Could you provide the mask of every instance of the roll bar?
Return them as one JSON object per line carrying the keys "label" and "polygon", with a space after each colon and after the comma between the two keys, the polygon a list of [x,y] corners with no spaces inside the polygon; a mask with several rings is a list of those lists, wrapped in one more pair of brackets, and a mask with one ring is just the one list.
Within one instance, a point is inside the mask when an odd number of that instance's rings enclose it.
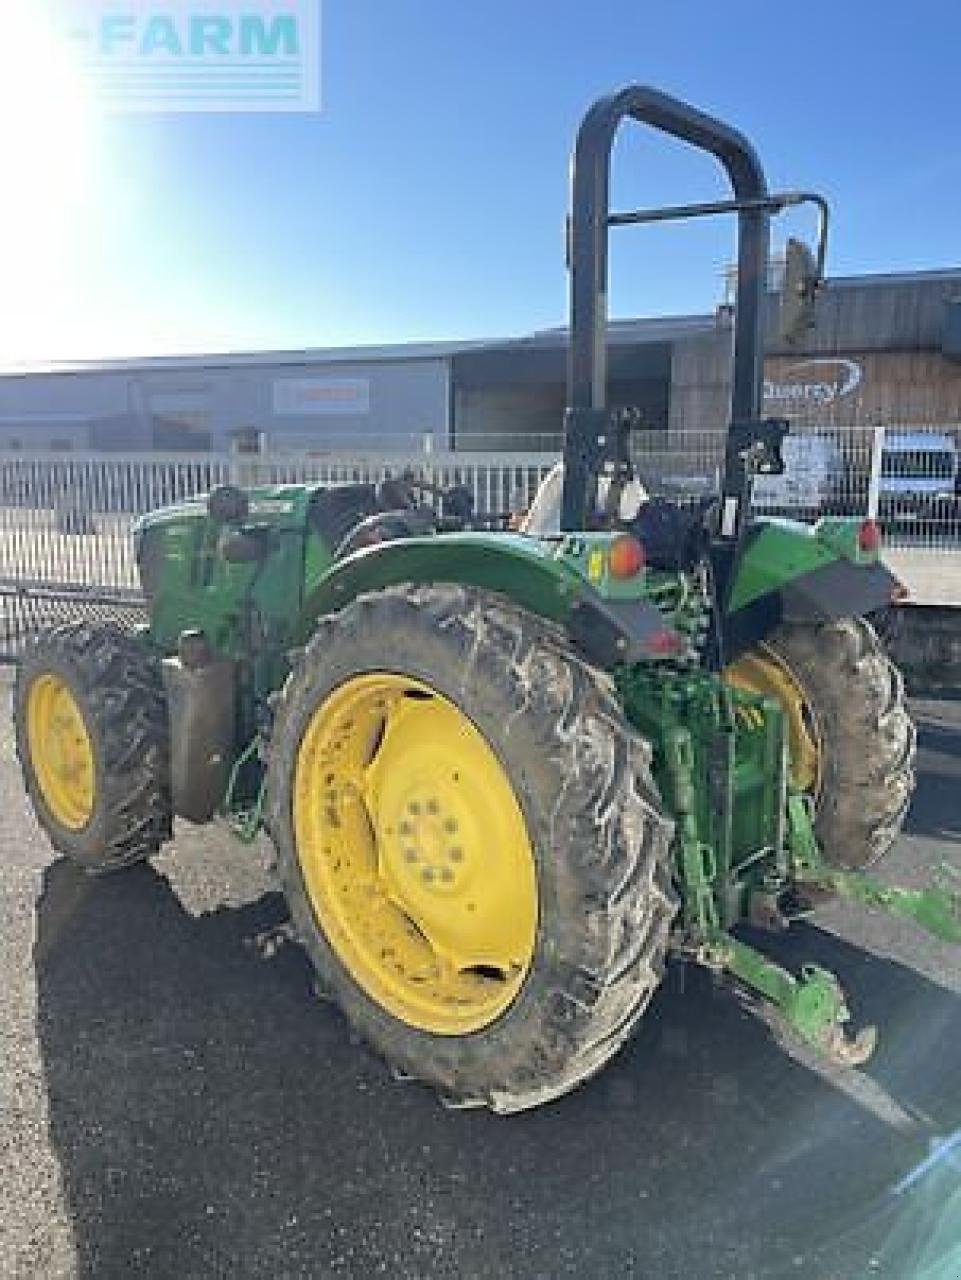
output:
{"label": "roll bar", "polygon": [[595,102],[580,124],[573,157],[569,241],[570,291],[570,337],[565,445],[565,480],[562,504],[562,529],[583,529],[589,507],[588,488],[597,478],[599,461],[611,456],[610,426],[606,412],[607,321],[610,160],[616,132],[625,119],[633,119],[714,155],[725,167],[736,201],[748,203],[738,209],[738,255],[732,409],[734,423],[758,419],[761,411],[763,367],[763,314],[769,246],[769,193],[761,164],[750,142],[737,130],[681,101],[643,85],[633,85]]}

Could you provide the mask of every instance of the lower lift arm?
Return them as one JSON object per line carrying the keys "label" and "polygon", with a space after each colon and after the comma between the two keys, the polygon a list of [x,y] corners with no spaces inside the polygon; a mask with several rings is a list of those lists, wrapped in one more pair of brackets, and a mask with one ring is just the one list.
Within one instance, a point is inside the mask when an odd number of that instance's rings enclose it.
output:
{"label": "lower lift arm", "polygon": [[[693,781],[683,776],[691,763],[691,754],[676,743],[666,752],[678,824],[679,854],[677,868],[688,907],[679,953],[715,971],[725,972],[760,1000],[793,1034],[835,1062],[856,1066],[869,1059],[878,1038],[874,1027],[863,1028],[853,1039],[845,1033],[851,1015],[842,987],[834,974],[816,965],[804,965],[798,977],[719,927],[710,889],[710,868],[705,864],[692,813]],[[814,833],[806,797],[792,792],[787,803],[788,872],[780,886],[766,883],[758,895],[771,917],[771,899],[790,889],[810,887],[914,921],[920,928],[941,939],[961,946],[961,894],[945,888],[909,889],[886,886],[862,873],[832,868],[822,858]]]}

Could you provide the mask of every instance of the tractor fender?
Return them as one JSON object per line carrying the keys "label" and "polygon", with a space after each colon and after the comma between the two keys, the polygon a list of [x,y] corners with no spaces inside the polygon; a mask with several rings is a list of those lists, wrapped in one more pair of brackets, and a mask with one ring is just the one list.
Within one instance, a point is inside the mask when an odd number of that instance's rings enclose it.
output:
{"label": "tractor fender", "polygon": [[834,520],[810,527],[786,521],[763,524],[750,532],[732,574],[723,621],[725,660],[732,661],[784,622],[823,622],[864,615],[887,607],[904,594],[902,584],[874,553],[861,553],[856,542],[857,521]]}
{"label": "tractor fender", "polygon": [[665,621],[654,605],[644,599],[618,600],[604,599],[569,564],[555,554],[555,543],[521,535],[464,532],[398,539],[363,548],[334,563],[306,594],[298,627],[297,644],[306,643],[319,617],[337,611],[362,594],[404,584],[448,584],[475,587],[505,596],[529,613],[562,626],[576,649],[593,664],[608,669],[622,663],[664,656]]}
{"label": "tractor fender", "polygon": [[900,594],[901,581],[882,563],[858,566],[843,560],[837,560],[788,582],[782,590],[784,621],[828,621],[867,614],[890,605]]}

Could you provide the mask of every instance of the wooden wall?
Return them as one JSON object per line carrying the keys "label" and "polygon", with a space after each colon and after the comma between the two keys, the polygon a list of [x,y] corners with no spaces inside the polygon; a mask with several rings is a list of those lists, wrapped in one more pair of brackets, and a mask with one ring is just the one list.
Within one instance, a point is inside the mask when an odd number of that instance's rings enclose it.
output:
{"label": "wooden wall", "polygon": [[936,352],[873,352],[848,354],[836,360],[829,357],[807,358],[772,357],[765,362],[767,389],[775,394],[765,400],[765,412],[814,425],[854,427],[961,424],[961,366]]}
{"label": "wooden wall", "polygon": [[[852,288],[845,294],[836,290],[830,306],[819,315],[818,330],[801,354],[772,353],[765,362],[766,392],[764,413],[811,425],[854,429],[885,425],[952,425],[961,430],[961,363],[943,356],[935,316],[943,314],[944,286],[926,291],[912,285],[897,292],[891,287]],[[732,337],[729,317],[723,317],[715,330],[678,341],[673,348],[669,421],[671,432],[707,433],[725,430],[729,412]],[[861,324],[865,340],[861,346],[853,340]],[[885,335],[893,344],[881,350],[878,345]],[[872,315],[870,301],[877,303],[880,311]]]}

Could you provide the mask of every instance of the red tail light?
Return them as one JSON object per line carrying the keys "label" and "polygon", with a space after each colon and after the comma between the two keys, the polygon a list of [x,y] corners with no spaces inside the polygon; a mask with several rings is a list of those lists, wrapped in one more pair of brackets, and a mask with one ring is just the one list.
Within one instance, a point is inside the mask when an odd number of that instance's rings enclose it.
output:
{"label": "red tail light", "polygon": [[645,562],[645,553],[642,544],[631,535],[623,535],[614,540],[610,547],[608,554],[609,571],[612,577],[622,579],[635,576],[643,569]]}
{"label": "red tail light", "polygon": [[667,657],[679,655],[685,648],[685,638],[675,631],[665,628],[648,634],[643,641],[644,649],[652,656]]}
{"label": "red tail light", "polygon": [[876,552],[880,548],[882,537],[880,527],[873,519],[866,519],[861,525],[858,532],[858,544],[861,550],[866,553]]}

